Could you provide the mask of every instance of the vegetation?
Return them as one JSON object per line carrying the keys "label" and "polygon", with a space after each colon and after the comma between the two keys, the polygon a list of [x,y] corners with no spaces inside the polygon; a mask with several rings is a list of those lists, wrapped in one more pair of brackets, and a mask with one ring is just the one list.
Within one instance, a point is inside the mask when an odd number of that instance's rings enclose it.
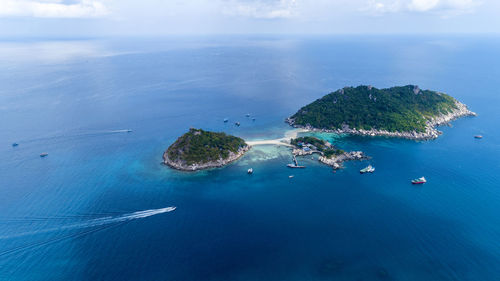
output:
{"label": "vegetation", "polygon": [[394,87],[386,89],[379,89],[369,86],[348,87],[329,94],[302,108],[291,117],[295,125],[310,126],[321,129],[342,129],[343,124],[352,128],[369,130],[370,129],[404,132],[416,131],[421,132],[425,131],[426,125],[426,120],[439,115],[448,113],[456,109],[455,99],[445,94],[427,90],[420,90],[417,86],[410,85],[399,87]]}
{"label": "vegetation", "polygon": [[322,152],[324,156],[329,157],[333,155],[339,155],[343,153],[344,153],[344,151],[335,147],[329,143],[323,140],[319,139],[315,137],[307,136],[303,136],[305,137],[299,137],[291,140],[291,144],[295,146],[300,148],[307,147],[310,145],[315,146],[316,150]]}
{"label": "vegetation", "polygon": [[189,165],[197,163],[206,163],[212,161],[216,161],[219,159],[228,159],[230,152],[237,153],[240,148],[247,146],[247,145],[243,139],[223,133],[212,132],[191,128],[189,131],[177,139],[167,150],[168,158],[173,161],[177,161],[179,160]]}

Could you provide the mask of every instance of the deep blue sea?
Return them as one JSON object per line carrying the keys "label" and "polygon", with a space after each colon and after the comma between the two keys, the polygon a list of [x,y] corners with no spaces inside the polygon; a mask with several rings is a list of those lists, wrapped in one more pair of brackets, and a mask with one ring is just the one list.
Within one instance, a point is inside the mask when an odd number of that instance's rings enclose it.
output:
{"label": "deep blue sea", "polygon": [[[500,280],[500,37],[478,36],[323,36],[322,37],[228,36],[59,40],[0,40],[0,280],[381,280]],[[369,161],[348,163],[337,172],[308,158],[299,160],[308,168],[293,171],[284,166],[292,160],[287,147],[257,146],[237,162],[221,169],[189,173],[174,171],[161,164],[163,151],[180,135],[192,127],[225,132],[249,139],[280,138],[290,128],[282,121],[302,106],[338,88],[362,84],[383,87],[412,84],[448,93],[469,106],[478,116],[454,121],[437,140],[419,142],[389,138],[320,135],[347,150],[362,150],[373,158]],[[358,171],[370,163],[376,167],[376,173],[362,176]],[[409,181],[423,175],[429,180],[425,185],[412,186]],[[168,206],[177,206],[174,212],[161,211]],[[478,133],[485,137],[480,140],[472,138]],[[39,155],[43,151],[50,154],[43,159]],[[245,173],[252,166],[254,175]],[[244,116],[249,112],[256,120]]]}

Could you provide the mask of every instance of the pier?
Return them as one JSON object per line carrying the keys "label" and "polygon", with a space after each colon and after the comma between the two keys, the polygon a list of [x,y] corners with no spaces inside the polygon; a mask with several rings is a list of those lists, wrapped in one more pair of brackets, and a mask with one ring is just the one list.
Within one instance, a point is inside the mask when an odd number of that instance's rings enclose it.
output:
{"label": "pier", "polygon": [[287,167],[292,168],[305,168],[305,166],[301,166],[299,165],[295,155],[293,155],[293,162],[295,163],[291,164],[287,164]]}

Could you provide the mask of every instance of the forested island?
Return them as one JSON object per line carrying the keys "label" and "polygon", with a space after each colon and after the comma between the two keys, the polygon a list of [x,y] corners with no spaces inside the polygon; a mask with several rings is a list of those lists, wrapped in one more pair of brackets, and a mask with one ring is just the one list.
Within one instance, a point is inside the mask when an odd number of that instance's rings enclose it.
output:
{"label": "forested island", "polygon": [[329,94],[303,107],[296,113],[285,121],[295,127],[328,132],[356,134],[361,135],[374,135],[390,136],[414,139],[433,139],[442,133],[435,128],[459,117],[476,115],[466,106],[447,94],[429,90],[421,90],[418,86],[408,85],[384,89],[380,89],[370,86],[346,87]]}
{"label": "forested island", "polygon": [[163,156],[164,164],[179,170],[190,171],[219,167],[221,167],[241,157],[250,147],[243,139],[223,133],[206,131],[199,129],[191,128],[188,132],[181,136],[164,152]]}
{"label": "forested island", "polygon": [[343,150],[336,147],[330,143],[324,140],[315,137],[309,136],[305,136],[292,139],[290,142],[294,147],[292,154],[296,156],[311,155],[309,154],[318,153],[321,155],[318,160],[323,163],[333,167],[335,169],[341,168],[344,161],[357,160],[363,160],[368,158],[363,152],[359,151],[353,151],[347,152]]}
{"label": "forested island", "polygon": [[309,136],[305,136],[303,137],[298,137],[290,140],[290,143],[296,148],[292,151],[294,155],[299,155],[310,154],[314,152],[318,152],[322,155],[329,157],[333,155],[339,155],[345,152],[342,150],[337,148],[328,142],[315,137]]}

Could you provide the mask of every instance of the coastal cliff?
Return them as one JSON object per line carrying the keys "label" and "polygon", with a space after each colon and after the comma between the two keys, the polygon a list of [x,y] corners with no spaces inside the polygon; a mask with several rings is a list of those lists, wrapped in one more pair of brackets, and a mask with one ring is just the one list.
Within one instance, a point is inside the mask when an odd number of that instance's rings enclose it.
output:
{"label": "coastal cliff", "polygon": [[362,151],[352,151],[350,152],[344,152],[341,154],[337,155],[333,155],[329,157],[325,156],[321,156],[317,159],[321,162],[327,165],[331,166],[335,169],[338,169],[342,167],[342,163],[346,161],[359,160],[369,159],[368,158]]}
{"label": "coastal cliff", "polygon": [[186,171],[194,171],[204,169],[215,168],[224,166],[238,159],[246,153],[251,147],[245,143],[243,139],[221,133],[211,132],[192,128],[188,132],[177,139],[163,154],[163,163],[175,169]]}
{"label": "coastal cliff", "polygon": [[378,136],[397,137],[418,140],[436,139],[442,133],[435,128],[458,118],[468,116],[475,116],[476,114],[468,109],[466,105],[445,94],[427,90],[423,91],[416,86],[395,87],[381,90],[368,86],[360,86],[356,88],[344,88],[326,96],[304,107],[291,117],[286,119],[287,123],[296,128],[302,128],[312,131],[316,131],[369,136]]}

